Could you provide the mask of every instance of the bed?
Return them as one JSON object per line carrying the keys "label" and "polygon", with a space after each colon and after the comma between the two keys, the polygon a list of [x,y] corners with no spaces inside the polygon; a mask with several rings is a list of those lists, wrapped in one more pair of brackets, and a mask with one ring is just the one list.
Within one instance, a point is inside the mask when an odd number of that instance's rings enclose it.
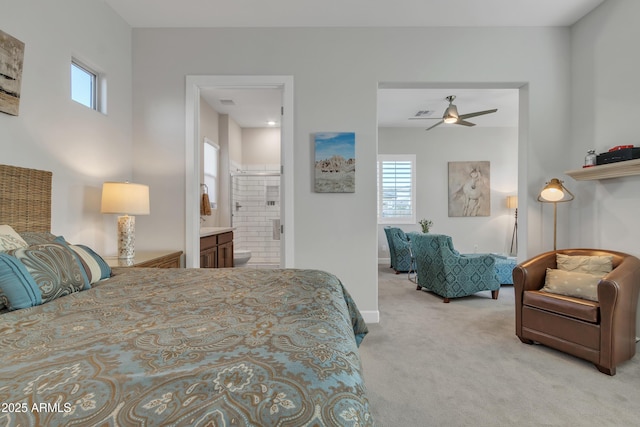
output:
{"label": "bed", "polygon": [[[0,165],[0,224],[10,226],[28,246],[0,252],[0,286],[3,304],[0,324],[0,425],[15,426],[362,426],[373,425],[357,347],[368,330],[349,293],[335,276],[320,270],[186,269],[109,268],[93,250],[50,233],[50,172]],[[57,296],[41,285],[22,253],[41,254],[40,250],[71,255],[66,277],[82,277],[75,289],[66,282]],[[22,298],[6,275],[21,262],[41,289],[41,295]]]}

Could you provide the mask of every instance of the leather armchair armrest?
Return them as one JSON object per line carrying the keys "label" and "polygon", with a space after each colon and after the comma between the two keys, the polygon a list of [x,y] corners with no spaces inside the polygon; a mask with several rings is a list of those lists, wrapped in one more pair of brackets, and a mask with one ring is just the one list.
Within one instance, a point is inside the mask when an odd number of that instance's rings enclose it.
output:
{"label": "leather armchair armrest", "polygon": [[551,251],[539,255],[516,266],[513,271],[514,287],[517,293],[521,293],[527,290],[539,290],[544,286],[547,268],[556,268],[556,251]]}
{"label": "leather armchair armrest", "polygon": [[602,279],[598,285],[598,298],[600,306],[601,326],[602,333],[601,337],[600,364],[606,366],[614,366],[619,361],[628,359],[634,355],[636,350],[635,338],[636,334],[636,326],[637,304],[640,291],[640,260],[631,256],[623,259],[621,263]]}

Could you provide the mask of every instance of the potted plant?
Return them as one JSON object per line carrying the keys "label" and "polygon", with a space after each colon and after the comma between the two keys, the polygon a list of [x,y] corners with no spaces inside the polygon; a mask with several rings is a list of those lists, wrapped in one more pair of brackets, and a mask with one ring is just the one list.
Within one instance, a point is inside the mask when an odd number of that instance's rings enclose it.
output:
{"label": "potted plant", "polygon": [[420,225],[423,233],[428,233],[433,224],[434,223],[430,220],[425,219],[421,219],[419,222]]}

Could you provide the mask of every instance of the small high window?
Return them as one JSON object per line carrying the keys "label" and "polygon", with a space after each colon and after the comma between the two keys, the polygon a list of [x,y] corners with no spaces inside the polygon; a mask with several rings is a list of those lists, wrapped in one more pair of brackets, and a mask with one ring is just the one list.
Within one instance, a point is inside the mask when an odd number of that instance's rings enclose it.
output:
{"label": "small high window", "polygon": [[90,68],[74,59],[72,59],[71,68],[71,99],[94,110],[100,110],[99,97],[99,74]]}

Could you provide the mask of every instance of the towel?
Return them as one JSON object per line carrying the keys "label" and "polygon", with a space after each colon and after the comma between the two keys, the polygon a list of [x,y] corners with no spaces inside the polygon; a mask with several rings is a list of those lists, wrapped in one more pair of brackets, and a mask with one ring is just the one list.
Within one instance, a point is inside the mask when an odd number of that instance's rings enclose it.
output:
{"label": "towel", "polygon": [[211,210],[211,206],[208,194],[204,193],[202,196],[201,204],[200,213],[203,216],[209,216],[212,214]]}

